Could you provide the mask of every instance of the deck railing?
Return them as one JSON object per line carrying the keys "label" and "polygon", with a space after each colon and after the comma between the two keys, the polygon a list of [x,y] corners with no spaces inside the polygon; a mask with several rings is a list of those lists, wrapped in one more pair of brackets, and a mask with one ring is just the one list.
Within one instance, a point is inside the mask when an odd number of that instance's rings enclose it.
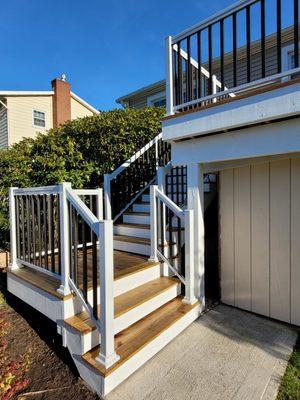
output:
{"label": "deck railing", "polygon": [[104,191],[105,213],[106,219],[113,219],[115,222],[125,210],[131,206],[131,205],[142,192],[148,188],[155,178],[158,166],[162,166],[168,163],[170,159],[170,145],[162,140],[162,135],[161,133],[152,140],[114,171],[110,174],[104,174]]}
{"label": "deck railing", "polygon": [[[166,58],[167,66],[167,111],[169,115],[189,109],[206,105],[261,85],[288,77],[300,72],[299,63],[299,7],[298,0],[287,2],[283,0],[241,0],[219,13],[175,36],[167,38]],[[293,63],[286,68],[282,55],[284,47],[288,45],[292,47]],[[270,28],[275,25],[275,29]]]}
{"label": "deck railing", "polygon": [[193,304],[196,300],[194,289],[194,257],[193,210],[189,210],[180,208],[155,185],[151,185],[150,190],[151,226],[151,260],[155,261],[159,260],[165,264],[165,274],[168,275],[168,270],[178,278],[184,286],[185,290],[185,294],[184,301],[189,304]]}
{"label": "deck railing", "polygon": [[115,352],[114,343],[114,288],[113,239],[113,224],[111,220],[103,220],[102,190],[72,190],[70,183],[64,183],[56,186],[20,189],[16,188],[10,188],[11,261],[10,269],[16,269],[25,266],[46,274],[55,275],[61,282],[58,291],[64,295],[75,292],[84,308],[89,314],[99,332],[101,339],[101,346],[97,361],[108,368],[119,359]]}

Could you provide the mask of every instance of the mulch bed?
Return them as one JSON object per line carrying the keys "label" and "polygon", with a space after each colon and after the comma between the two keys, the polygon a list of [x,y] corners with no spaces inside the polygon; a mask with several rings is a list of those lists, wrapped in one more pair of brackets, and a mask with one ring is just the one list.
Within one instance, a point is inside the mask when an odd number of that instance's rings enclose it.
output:
{"label": "mulch bed", "polygon": [[0,400],[16,399],[21,400],[69,400],[73,399],[82,400],[93,400],[100,399],[85,384],[78,376],[75,366],[67,349],[63,348],[61,344],[61,338],[56,331],[56,325],[35,310],[7,292],[6,287],[6,272],[0,272]]}

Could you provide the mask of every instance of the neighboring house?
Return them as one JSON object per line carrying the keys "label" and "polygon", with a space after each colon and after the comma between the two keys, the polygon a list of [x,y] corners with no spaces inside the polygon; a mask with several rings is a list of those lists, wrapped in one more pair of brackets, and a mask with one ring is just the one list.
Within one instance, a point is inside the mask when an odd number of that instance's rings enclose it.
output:
{"label": "neighboring house", "polygon": [[117,103],[122,105],[125,109],[126,107],[135,108],[142,108],[148,106],[165,106],[166,104],[165,80],[160,81],[153,84],[142,88],[119,98],[116,101]]}
{"label": "neighboring house", "polygon": [[100,112],[86,102],[70,90],[70,84],[63,79],[54,79],[52,82],[52,91],[0,91],[0,149],[6,148],[26,137],[35,137],[38,132],[45,132],[50,129],[56,127],[66,121],[87,116],[92,116]]}
{"label": "neighboring house", "polygon": [[[70,351],[79,373],[88,384],[101,395],[107,394],[177,336],[216,300],[235,307],[300,326],[300,126],[299,8],[297,0],[282,14],[283,2],[279,0],[242,0],[210,18],[167,40],[166,116],[162,122],[162,132],[113,172],[104,176],[104,203],[101,190],[75,190],[67,183],[56,186],[24,189],[10,188],[11,260],[8,276],[8,290],[55,322],[64,344]],[[139,106],[163,91],[163,82],[121,99],[129,106]],[[275,31],[267,36],[266,30],[275,25]],[[283,29],[285,21],[293,21],[293,25]],[[163,365],[168,369],[168,359]]]}

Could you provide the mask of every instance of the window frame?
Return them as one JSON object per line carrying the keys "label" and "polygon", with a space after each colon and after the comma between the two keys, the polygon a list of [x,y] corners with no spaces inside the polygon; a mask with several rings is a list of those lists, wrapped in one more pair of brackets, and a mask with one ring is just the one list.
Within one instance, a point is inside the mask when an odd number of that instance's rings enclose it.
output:
{"label": "window frame", "polygon": [[[32,123],[34,128],[45,129],[46,129],[46,112],[41,110],[39,110],[35,108],[32,111]],[[39,118],[34,115],[35,112],[44,114],[44,124],[45,124],[44,126],[38,125],[35,124],[35,119],[38,119],[43,120]]]}

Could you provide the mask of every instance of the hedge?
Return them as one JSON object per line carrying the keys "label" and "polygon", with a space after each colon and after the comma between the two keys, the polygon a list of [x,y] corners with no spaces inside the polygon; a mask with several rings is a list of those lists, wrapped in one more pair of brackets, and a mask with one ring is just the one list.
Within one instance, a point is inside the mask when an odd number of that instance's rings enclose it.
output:
{"label": "hedge", "polygon": [[102,112],[96,116],[82,118],[65,123],[57,129],[53,129],[44,134],[40,134],[34,139],[25,139],[6,150],[0,150],[0,248],[8,248],[9,236],[8,207],[8,188],[12,186],[27,187],[56,184],[65,181],[71,182],[72,186],[78,188],[92,188],[99,187],[102,183],[104,174],[110,172],[132,155],[160,132],[161,128],[161,120],[164,114],[163,108],[148,107],[140,110],[131,109]]}

